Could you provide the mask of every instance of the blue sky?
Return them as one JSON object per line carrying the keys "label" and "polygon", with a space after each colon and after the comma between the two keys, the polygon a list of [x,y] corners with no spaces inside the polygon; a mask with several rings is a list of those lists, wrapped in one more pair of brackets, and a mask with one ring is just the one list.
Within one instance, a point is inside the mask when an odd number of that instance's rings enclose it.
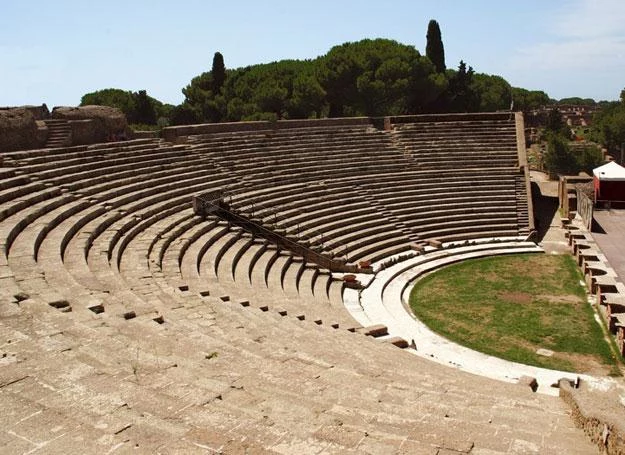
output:
{"label": "blue sky", "polygon": [[151,96],[176,105],[184,99],[181,90],[195,76],[210,69],[214,52],[220,51],[224,56],[226,66],[231,68],[288,58],[297,59],[312,58],[325,53],[334,45],[366,38],[382,37],[413,45],[424,54],[426,29],[430,19],[436,19],[441,27],[448,67],[456,67],[461,58],[479,72],[501,75],[514,86],[546,91],[553,99],[575,96],[617,100],[625,80],[625,0],[522,0],[405,0],[390,1],[346,0],[285,1],[139,0],[110,0],[98,2],[67,0],[0,0],[0,106],[46,103],[49,108],[58,105],[78,105],[81,95],[95,90],[112,87],[135,91],[145,88]]}

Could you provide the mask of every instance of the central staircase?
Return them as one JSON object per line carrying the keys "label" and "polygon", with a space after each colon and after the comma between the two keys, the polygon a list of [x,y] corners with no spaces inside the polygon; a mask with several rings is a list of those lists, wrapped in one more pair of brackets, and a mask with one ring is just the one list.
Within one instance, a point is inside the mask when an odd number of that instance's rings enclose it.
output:
{"label": "central staircase", "polygon": [[48,134],[45,148],[65,147],[71,145],[71,129],[68,120],[58,119],[43,120],[48,128]]}

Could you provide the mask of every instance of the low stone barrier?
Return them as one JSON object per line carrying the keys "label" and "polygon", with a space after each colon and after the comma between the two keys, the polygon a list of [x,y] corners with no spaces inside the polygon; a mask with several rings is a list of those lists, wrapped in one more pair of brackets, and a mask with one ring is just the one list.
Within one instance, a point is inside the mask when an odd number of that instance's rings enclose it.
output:
{"label": "low stone barrier", "polygon": [[162,133],[162,137],[169,142],[178,142],[180,138],[193,135],[208,134],[231,132],[244,132],[277,129],[275,130],[283,129],[313,127],[354,126],[364,126],[373,124],[373,119],[366,117],[355,117],[353,118],[338,118],[316,119],[288,120],[281,120],[273,122],[267,121],[255,121],[199,124],[174,126],[163,128]]}
{"label": "low stone barrier", "polygon": [[619,396],[615,393],[594,391],[590,393],[582,388],[575,390],[567,379],[559,381],[559,395],[571,408],[572,412],[571,416],[576,426],[582,429],[592,442],[597,445],[601,452],[612,455],[625,455],[625,426],[621,423],[625,421],[625,411],[620,403]]}

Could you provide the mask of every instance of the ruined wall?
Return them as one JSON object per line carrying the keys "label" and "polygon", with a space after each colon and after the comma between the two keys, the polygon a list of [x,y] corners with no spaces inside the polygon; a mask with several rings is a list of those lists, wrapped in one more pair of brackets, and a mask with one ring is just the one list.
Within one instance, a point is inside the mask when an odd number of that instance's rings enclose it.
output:
{"label": "ruined wall", "polygon": [[471,121],[474,120],[510,120],[515,119],[516,112],[493,112],[491,113],[450,113],[432,114],[410,115],[395,116],[387,117],[391,124],[427,122]]}
{"label": "ruined wall", "polygon": [[126,118],[122,111],[116,108],[105,106],[81,106],[79,107],[55,107],[50,115],[54,119],[61,119],[68,120],[72,129],[72,145],[80,145],[107,141],[108,137],[113,134],[118,134],[123,132],[130,136]]}
{"label": "ruined wall", "polygon": [[622,424],[625,412],[620,404],[618,394],[614,393],[595,391],[588,393],[581,389],[574,389],[567,380],[560,380],[559,395],[571,408],[572,412],[571,416],[576,426],[582,429],[592,442],[598,446],[602,453],[613,455],[625,455],[625,432]]}
{"label": "ruined wall", "polygon": [[45,143],[47,135],[45,125],[40,125],[31,111],[24,107],[19,108],[12,108],[0,109],[0,152],[4,152],[42,147]]}
{"label": "ruined wall", "polygon": [[584,227],[589,231],[591,230],[592,221],[593,219],[594,201],[589,197],[585,193],[582,189],[578,188],[576,189],[577,199],[577,205],[576,210],[578,214],[582,217],[584,223]]}

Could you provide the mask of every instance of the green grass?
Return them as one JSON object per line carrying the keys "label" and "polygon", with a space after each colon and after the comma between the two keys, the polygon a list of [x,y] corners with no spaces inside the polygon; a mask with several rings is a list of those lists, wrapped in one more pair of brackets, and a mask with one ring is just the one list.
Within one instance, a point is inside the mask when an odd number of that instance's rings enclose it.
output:
{"label": "green grass", "polygon": [[[595,321],[593,308],[587,303],[585,289],[580,283],[581,275],[573,259],[567,255],[531,255],[502,256],[465,261],[442,269],[420,280],[411,292],[410,305],[418,318],[436,332],[458,343],[479,351],[506,359],[536,366],[581,372],[604,369],[606,374],[617,364],[600,325]],[[555,351],[552,357],[539,356],[536,351],[539,347]]]}

